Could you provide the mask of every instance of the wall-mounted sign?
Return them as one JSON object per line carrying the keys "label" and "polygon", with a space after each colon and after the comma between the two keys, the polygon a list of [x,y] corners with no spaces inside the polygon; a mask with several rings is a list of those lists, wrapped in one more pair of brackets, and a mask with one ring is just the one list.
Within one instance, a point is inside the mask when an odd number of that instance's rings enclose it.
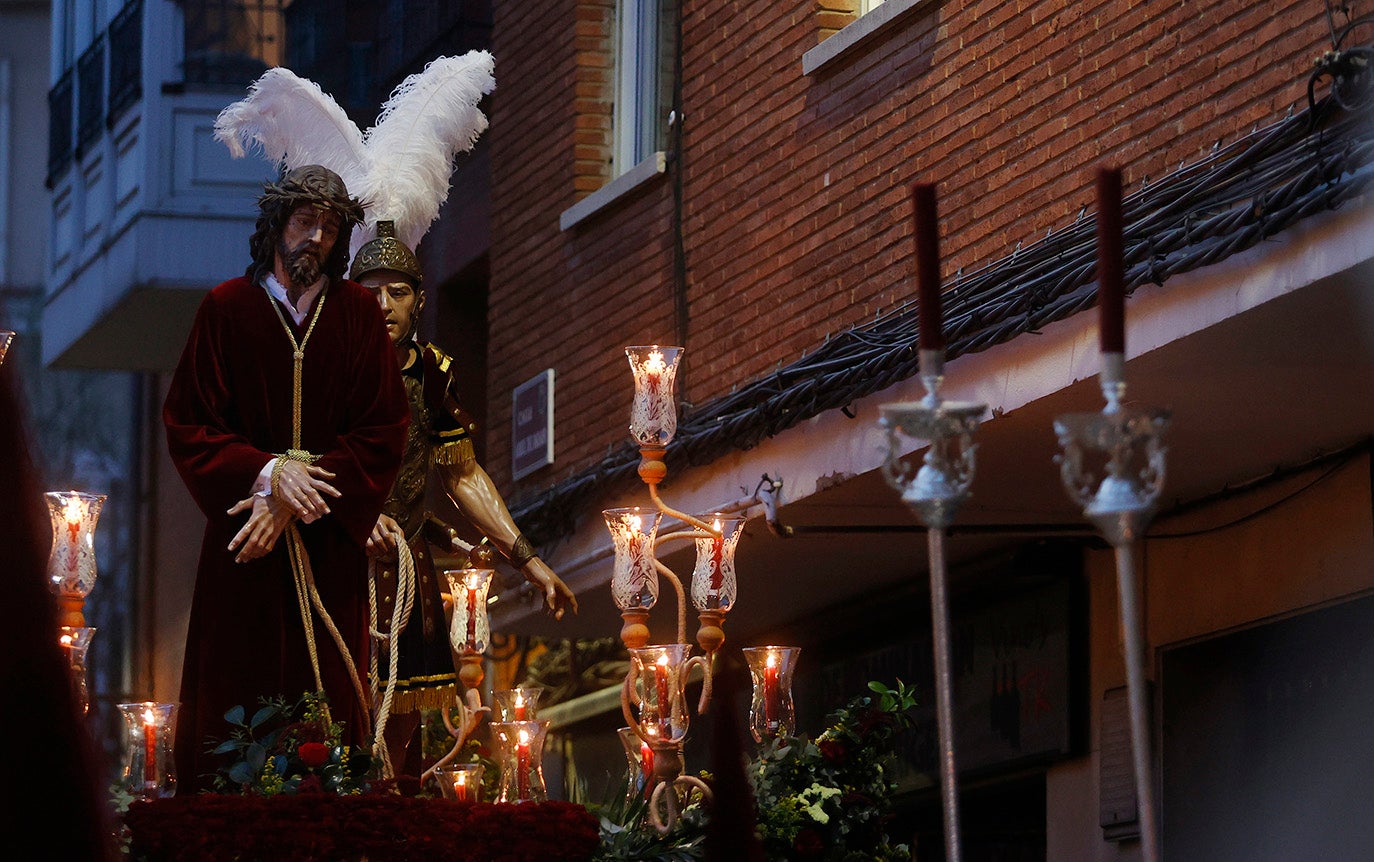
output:
{"label": "wall-mounted sign", "polygon": [[517,480],[545,466],[552,464],[554,459],[554,369],[549,368],[514,389],[512,399],[512,475]]}

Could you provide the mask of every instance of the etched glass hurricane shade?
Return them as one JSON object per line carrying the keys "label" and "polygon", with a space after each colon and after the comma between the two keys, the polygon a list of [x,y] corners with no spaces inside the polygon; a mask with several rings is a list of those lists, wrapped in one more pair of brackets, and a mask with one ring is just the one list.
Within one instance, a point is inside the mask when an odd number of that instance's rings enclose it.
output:
{"label": "etched glass hurricane shade", "polygon": [[631,408],[630,434],[641,447],[666,447],[675,435],[677,427],[675,379],[684,348],[649,345],[626,347],[626,353],[634,377],[635,391]]}
{"label": "etched glass hurricane shade", "polygon": [[547,719],[507,722],[491,722],[490,727],[501,771],[497,802],[545,802],[547,798],[542,755],[547,732],[551,722]]}
{"label": "etched glass hurricane shade", "polygon": [[147,799],[167,798],[176,794],[177,780],[174,767],[173,746],[177,707],[175,703],[139,702],[117,704],[125,722],[124,759],[120,778],[123,789],[136,798]]}
{"label": "etched glass hurricane shade", "polygon": [[99,516],[107,496],[73,491],[53,491],[45,494],[53,529],[53,541],[49,564],[49,576],[54,589],[61,595],[87,597],[93,588],[97,577],[94,536]]}
{"label": "etched glass hurricane shade", "polygon": [[629,507],[604,510],[603,514],[615,548],[615,555],[611,586],[613,599],[620,610],[640,608],[649,610],[656,603],[659,593],[658,575],[654,563],[654,545],[662,514],[655,509],[640,507]]}
{"label": "etched glass hurricane shade", "polygon": [[444,571],[453,599],[453,609],[450,636],[452,646],[459,654],[481,654],[486,652],[490,639],[490,626],[487,604],[488,593],[494,573],[492,569],[465,568]]}
{"label": "etched glass hurricane shade", "polygon": [[695,538],[696,561],[691,584],[691,598],[697,611],[719,610],[726,613],[732,608],[737,594],[735,554],[745,519],[721,513],[709,513],[702,519],[722,534],[720,538]]}

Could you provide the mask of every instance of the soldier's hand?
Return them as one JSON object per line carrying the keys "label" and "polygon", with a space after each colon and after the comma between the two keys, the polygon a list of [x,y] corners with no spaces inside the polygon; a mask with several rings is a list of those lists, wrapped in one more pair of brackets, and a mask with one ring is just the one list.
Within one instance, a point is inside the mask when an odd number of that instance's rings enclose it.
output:
{"label": "soldier's hand", "polygon": [[546,607],[552,612],[555,619],[561,620],[569,607],[575,615],[579,609],[576,597],[569,587],[538,557],[534,557],[524,566],[523,573],[527,580],[544,591]]}
{"label": "soldier's hand", "polygon": [[365,544],[365,550],[370,558],[388,557],[396,555],[398,540],[404,541],[404,534],[399,525],[394,519],[384,513],[379,515],[377,522],[371,534]]}

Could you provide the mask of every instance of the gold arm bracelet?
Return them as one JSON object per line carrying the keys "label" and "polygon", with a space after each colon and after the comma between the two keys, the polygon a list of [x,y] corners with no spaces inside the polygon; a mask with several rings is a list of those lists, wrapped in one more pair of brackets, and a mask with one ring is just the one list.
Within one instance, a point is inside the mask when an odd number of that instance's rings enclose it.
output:
{"label": "gold arm bracelet", "polygon": [[509,561],[516,569],[522,569],[531,560],[537,556],[535,549],[524,533],[518,535],[507,555]]}

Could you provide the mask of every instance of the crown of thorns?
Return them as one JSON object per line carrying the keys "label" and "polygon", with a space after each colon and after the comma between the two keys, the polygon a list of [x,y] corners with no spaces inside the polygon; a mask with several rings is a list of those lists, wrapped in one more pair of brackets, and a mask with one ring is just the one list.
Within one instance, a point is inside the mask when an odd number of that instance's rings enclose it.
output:
{"label": "crown of thorns", "polygon": [[364,204],[356,198],[349,196],[342,180],[333,172],[320,166],[311,166],[298,168],[288,173],[278,182],[264,184],[264,191],[257,202],[264,211],[270,207],[281,206],[289,212],[302,205],[322,206],[334,210],[349,224],[361,224],[364,219]]}

